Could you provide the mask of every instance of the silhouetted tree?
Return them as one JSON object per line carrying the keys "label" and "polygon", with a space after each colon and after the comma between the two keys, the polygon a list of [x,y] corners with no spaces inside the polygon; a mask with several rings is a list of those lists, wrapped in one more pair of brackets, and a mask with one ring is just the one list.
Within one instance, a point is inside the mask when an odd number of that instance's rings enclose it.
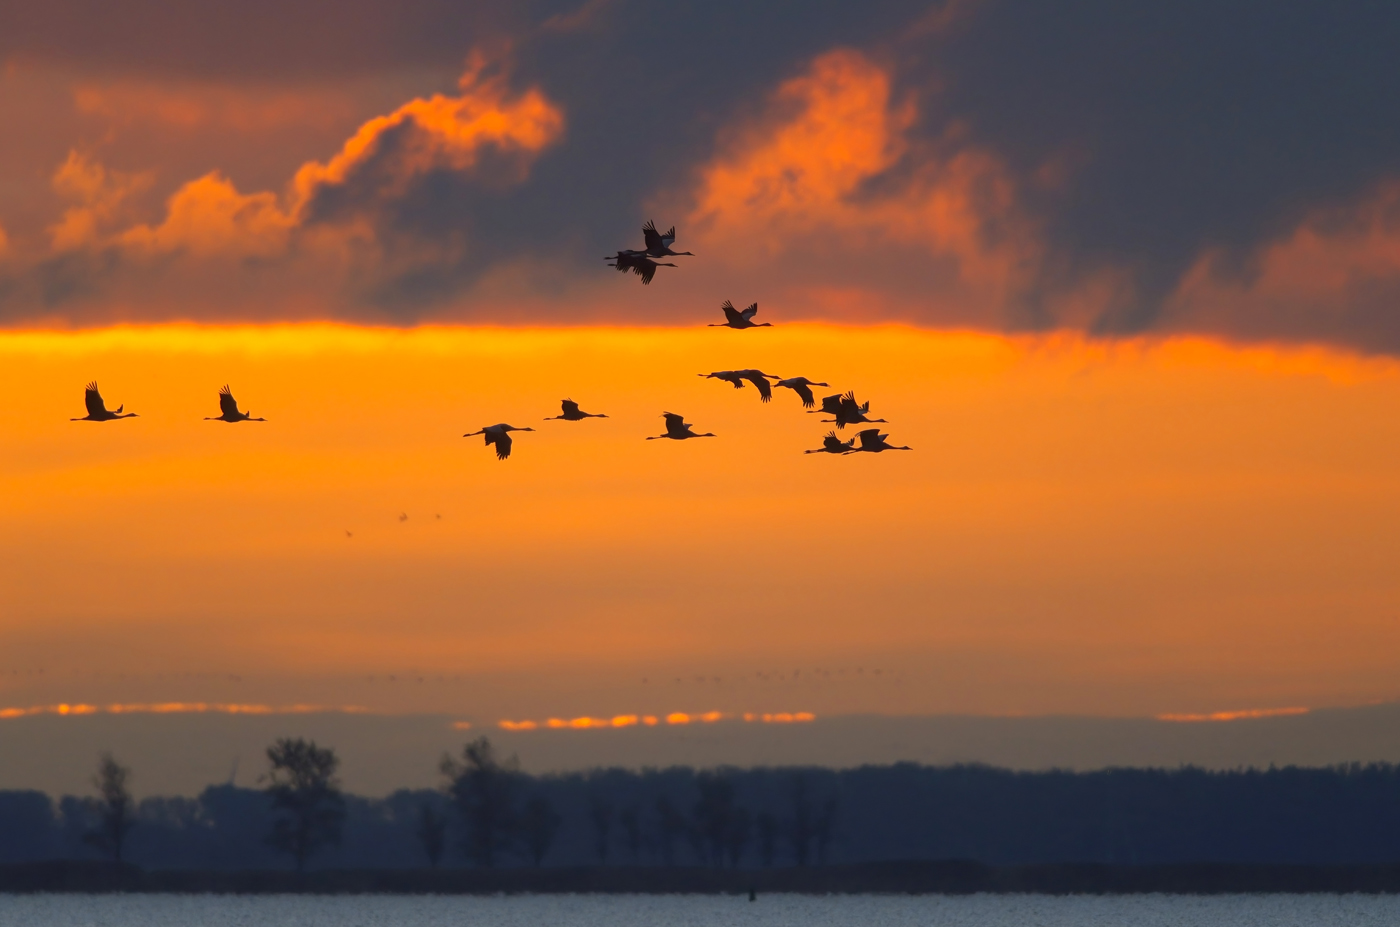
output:
{"label": "silhouetted tree", "polygon": [[807,796],[807,780],[800,772],[793,775],[789,782],[793,813],[788,828],[788,836],[793,848],[794,859],[797,866],[807,866],[809,850],[813,834],[813,811]]}
{"label": "silhouetted tree", "polygon": [[734,786],[727,777],[717,773],[701,772],[695,780],[701,796],[693,809],[694,832],[697,846],[701,855],[709,864],[722,867],[735,811],[734,802]]}
{"label": "silhouetted tree", "polygon": [[466,828],[465,851],[474,864],[483,867],[494,867],[500,853],[511,851],[520,825],[514,799],[521,784],[518,760],[514,755],[504,762],[498,761],[489,739],[482,737],[465,745],[461,763],[444,754],[440,768],[448,781],[447,790],[456,804]]}
{"label": "silhouetted tree", "polygon": [[110,753],[105,752],[100,756],[98,769],[92,781],[98,795],[94,803],[98,818],[98,827],[82,835],[84,842],[111,856],[115,862],[122,862],[125,841],[128,833],[135,824],[133,819],[134,803],[127,785],[131,770],[120,765]]}
{"label": "silhouetted tree", "polygon": [[307,861],[317,850],[328,844],[340,844],[345,805],[336,774],[340,762],[332,749],[319,747],[315,742],[299,738],[280,738],[266,750],[270,766],[266,791],[271,798],[274,815],[272,832],[266,841],[277,849],[292,855],[297,872],[303,871]]}
{"label": "silhouetted tree", "polygon": [[634,804],[621,810],[618,815],[618,823],[622,829],[626,847],[629,853],[630,860],[634,865],[638,862],[642,846],[642,832],[639,811]]}
{"label": "silhouetted tree", "polygon": [[417,832],[418,838],[428,858],[430,867],[436,869],[444,852],[447,823],[446,816],[437,811],[429,802],[421,804]]}
{"label": "silhouetted tree", "polygon": [[821,812],[817,817],[812,831],[816,845],[818,864],[826,865],[828,851],[830,844],[834,838],[837,803],[836,797],[831,797],[824,804]]}
{"label": "silhouetted tree", "polygon": [[731,868],[737,868],[741,858],[749,840],[752,828],[751,817],[747,809],[736,805],[730,812],[725,838],[725,850],[728,856]]}
{"label": "silhouetted tree", "polygon": [[755,828],[758,838],[758,848],[760,860],[763,867],[771,868],[774,862],[779,828],[778,819],[770,812],[760,812],[755,819]]}
{"label": "silhouetted tree", "polygon": [[596,794],[590,797],[590,819],[594,834],[594,848],[601,865],[606,865],[608,853],[610,848],[610,840],[614,810],[612,803]]}
{"label": "silhouetted tree", "polygon": [[526,803],[521,823],[521,827],[527,852],[536,867],[540,867],[552,844],[563,818],[556,812],[553,805],[544,796],[534,796]]}
{"label": "silhouetted tree", "polygon": [[656,801],[657,824],[657,839],[663,862],[669,866],[675,863],[675,844],[677,839],[688,831],[685,818],[666,795],[660,795]]}

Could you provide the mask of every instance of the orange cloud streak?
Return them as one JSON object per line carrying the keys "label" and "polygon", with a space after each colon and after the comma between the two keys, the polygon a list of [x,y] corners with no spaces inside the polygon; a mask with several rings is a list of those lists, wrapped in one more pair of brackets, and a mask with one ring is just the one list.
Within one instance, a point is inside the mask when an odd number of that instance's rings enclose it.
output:
{"label": "orange cloud streak", "polygon": [[1294,716],[1310,713],[1307,707],[1286,707],[1284,708],[1237,710],[1208,713],[1169,713],[1156,715],[1157,720],[1169,722],[1224,722],[1284,716]]}
{"label": "orange cloud streak", "polygon": [[173,714],[196,713],[245,714],[260,715],[303,714],[329,712],[348,713],[368,713],[367,709],[357,706],[284,705],[280,706],[255,704],[189,702],[168,702],[164,703],[118,703],[102,705],[79,703],[63,703],[24,707],[0,707],[0,719],[6,719],[51,714],[60,716],[102,714]]}
{"label": "orange cloud streak", "polygon": [[[539,729],[591,729],[632,727],[640,723],[649,726],[657,726],[660,720],[655,716],[642,716],[630,714],[614,716],[610,719],[591,718],[586,716],[569,719],[551,718],[541,722],[530,720],[500,720],[497,725],[503,730],[512,732],[529,731]],[[817,716],[810,712],[760,713],[746,712],[738,715],[745,722],[754,722],[784,724],[813,722]],[[664,723],[668,725],[687,725],[693,723],[711,724],[736,717],[728,713],[712,711],[698,714],[675,712],[664,716]]]}

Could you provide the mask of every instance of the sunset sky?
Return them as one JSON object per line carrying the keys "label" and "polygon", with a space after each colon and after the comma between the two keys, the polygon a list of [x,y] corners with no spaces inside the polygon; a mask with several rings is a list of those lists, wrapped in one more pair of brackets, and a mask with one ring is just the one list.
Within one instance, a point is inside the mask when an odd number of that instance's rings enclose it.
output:
{"label": "sunset sky", "polygon": [[[1033,7],[994,0],[740,5],[593,0],[515,5],[363,0],[180,4],[57,0],[0,14],[0,708],[189,702],[456,714],[480,727],[505,720],[685,713],[1188,715],[1346,706],[1400,700],[1400,72],[1389,59],[1400,38],[1400,10],[1306,2],[1137,6],[1101,0]],[[741,367],[830,383],[818,395],[854,390],[905,454],[806,455],[830,428],[783,389],[771,401],[696,374]],[[677,226],[679,257],[648,286],[605,266],[603,255],[638,246],[644,221]],[[506,462],[465,433],[499,421],[529,427]],[[135,419],[76,424],[90,379]],[[679,412],[715,440],[659,442],[663,411]],[[756,331],[713,328],[725,300],[760,306]],[[223,384],[264,423],[210,423]],[[567,396],[607,419],[546,423]]]}

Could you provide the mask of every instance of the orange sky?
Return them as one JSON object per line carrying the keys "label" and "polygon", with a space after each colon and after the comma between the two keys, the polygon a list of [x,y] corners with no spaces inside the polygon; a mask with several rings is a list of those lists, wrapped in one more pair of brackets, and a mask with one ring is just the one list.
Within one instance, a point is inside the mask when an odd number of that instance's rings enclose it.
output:
{"label": "orange sky", "polygon": [[[601,6],[587,3],[575,17],[462,31],[442,43],[438,18],[379,9],[330,36],[265,29],[223,65],[168,56],[200,13],[152,52],[168,69],[104,57],[121,43],[58,54],[87,33],[59,22],[51,51],[0,48],[0,223],[0,710],[72,705],[356,706],[373,711],[443,711],[472,724],[508,719],[950,712],[1226,717],[1399,698],[1400,372],[1393,308],[1400,283],[1400,183],[1388,162],[1344,184],[1303,182],[1336,159],[1234,173],[1239,151],[1183,168],[1167,163],[1186,108],[1143,111],[1164,135],[1141,203],[1112,186],[1137,171],[1138,124],[1119,126],[1112,105],[1061,138],[1051,113],[1016,143],[1016,106],[984,114],[966,98],[967,73],[921,69],[987,6],[961,3],[886,35],[770,36],[775,57],[736,84],[690,53],[707,41],[637,34],[606,52]],[[808,457],[827,429],[785,390],[772,403],[694,374],[749,366],[856,390],[909,453]],[[647,287],[602,265],[649,218],[679,227],[680,262]],[[759,303],[772,328],[741,333],[707,327],[723,299]],[[499,421],[535,426],[504,464],[466,433]],[[102,425],[76,422],[85,382],[141,417]],[[671,81],[620,96],[612,79],[650,58],[675,58]],[[268,35],[305,37],[307,68],[281,72],[262,50]],[[266,424],[205,423],[223,383]],[[662,411],[679,412],[716,440],[658,443]],[[379,64],[356,62],[406,23],[426,29]],[[564,396],[609,419],[544,423]],[[711,21],[725,50],[750,37]]]}
{"label": "orange sky", "polygon": [[[1399,582],[1393,569],[1400,510],[1400,367],[1322,350],[1242,349],[1202,340],[1094,342],[1077,336],[1015,337],[882,326],[789,325],[745,333],[699,328],[387,329],[314,324],[257,327],[165,326],[0,334],[0,394],[15,398],[0,413],[0,699],[5,705],[165,701],[355,704],[377,710],[443,710],[486,719],[722,710],[1147,714],[1343,704],[1395,697]],[[802,455],[827,430],[785,390],[770,403],[695,373],[749,366],[853,388],[914,452],[840,458]],[[534,426],[504,463],[462,433],[499,421]],[[107,399],[141,416],[106,424],[79,423],[82,383],[96,377]],[[716,440],[653,443],[663,409],[680,412]],[[206,423],[224,381],[264,424]],[[566,395],[610,419],[543,423]]]}

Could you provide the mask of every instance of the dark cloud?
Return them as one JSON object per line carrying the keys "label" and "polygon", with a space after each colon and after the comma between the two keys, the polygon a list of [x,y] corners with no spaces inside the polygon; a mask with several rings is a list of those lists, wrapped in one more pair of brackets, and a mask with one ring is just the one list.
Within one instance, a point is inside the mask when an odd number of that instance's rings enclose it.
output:
{"label": "dark cloud", "polygon": [[1095,0],[1027,4],[1001,1],[983,3],[943,35],[906,49],[901,74],[923,88],[938,83],[923,129],[938,134],[949,119],[960,120],[1026,177],[1058,158],[1073,164],[1064,188],[1044,196],[1037,207],[1055,247],[1077,266],[1105,263],[1132,269],[1140,286],[1134,299],[1116,307],[1100,323],[1110,331],[1150,328],[1162,299],[1204,248],[1225,248],[1242,259],[1260,243],[1291,231],[1303,217],[1319,207],[1353,199],[1400,169],[1400,71],[1393,63],[1400,40],[1400,7],[1392,3],[1254,0],[1142,4]]}
{"label": "dark cloud", "polygon": [[[1108,0],[1026,3],[998,0],[934,4],[905,0],[658,4],[633,0],[504,5],[415,0],[391,4],[360,0],[178,5],[142,0],[122,5],[70,2],[23,5],[0,31],[0,54],[70,63],[76,68],[271,82],[406,68],[455,66],[474,48],[493,49],[515,93],[534,86],[564,114],[566,130],[532,157],[522,183],[519,158],[487,148],[469,170],[438,165],[402,183],[394,172],[375,174],[415,130],[407,123],[382,136],[382,154],[344,182],[321,189],[305,214],[311,224],[369,217],[382,247],[385,266],[363,276],[358,298],[403,320],[438,311],[495,270],[536,254],[576,275],[595,272],[603,252],[635,242],[639,223],[666,202],[679,214],[654,217],[665,224],[684,219],[685,195],[740,127],[771,117],[773,90],[834,48],[853,48],[890,71],[895,104],[911,96],[918,110],[903,160],[867,180],[860,194],[874,202],[899,200],[933,160],[975,150],[994,160],[1015,192],[1016,218],[1035,230],[1043,252],[1006,307],[977,314],[931,301],[921,321],[1046,327],[1070,322],[1113,334],[1183,326],[1250,337],[1320,338],[1380,350],[1400,350],[1390,312],[1390,278],[1356,280],[1342,294],[1348,306],[1326,316],[1294,304],[1271,331],[1267,305],[1237,315],[1223,302],[1205,316],[1172,303],[1185,275],[1210,254],[1212,274],[1248,286],[1265,250],[1327,210],[1352,210],[1400,170],[1400,71],[1391,61],[1400,43],[1400,7],[1390,3],[1257,0],[1136,4]],[[1086,318],[1067,315],[1060,297],[1105,272],[1116,280],[1114,292]],[[922,267],[901,248],[898,284],[913,292],[949,263],[932,257]],[[860,282],[860,266],[811,264],[811,281]],[[78,299],[91,289],[66,269],[53,300]],[[869,285],[891,278],[891,267],[872,258]],[[990,220],[979,234],[1001,234]]]}
{"label": "dark cloud", "polygon": [[95,0],[54,0],[40,3],[6,2],[0,10],[0,59],[60,63],[93,73],[235,80],[270,80],[341,77],[387,70],[457,65],[471,46],[509,35],[547,12],[529,5],[429,0],[242,0],[236,3],[208,0],[171,3],[166,0],[126,0],[120,4]]}

